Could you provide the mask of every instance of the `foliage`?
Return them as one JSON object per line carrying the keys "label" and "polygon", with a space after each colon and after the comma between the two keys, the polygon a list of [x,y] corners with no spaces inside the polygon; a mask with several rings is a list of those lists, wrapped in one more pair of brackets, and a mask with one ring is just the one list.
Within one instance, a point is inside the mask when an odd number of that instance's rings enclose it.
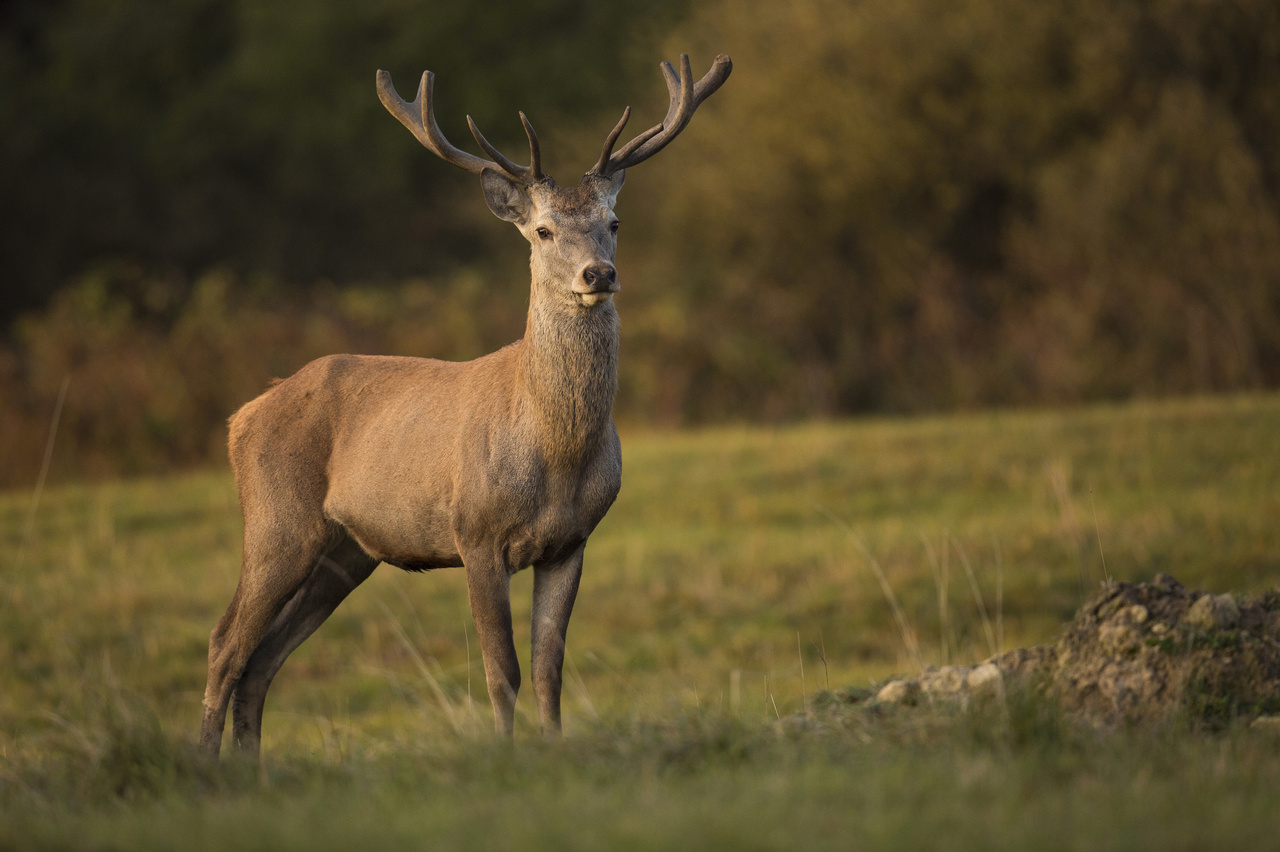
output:
{"label": "foliage", "polygon": [[751,417],[1073,400],[1273,385],[1280,377],[1280,7],[1264,0],[1209,4],[1171,0],[1021,3],[1016,0],[884,3],[808,0],[800,4],[715,4],[668,41],[731,51],[737,70],[723,97],[707,104],[675,167],[636,182],[643,211],[661,206],[651,239],[662,248],[643,262],[642,348],[661,352],[639,370],[649,383],[662,382],[671,418]]}
{"label": "foliage", "polygon": [[9,128],[0,140],[0,207],[9,212],[0,235],[0,278],[8,292],[0,316],[7,320],[17,308],[42,304],[53,289],[106,260],[139,264],[147,273],[194,278],[216,265],[271,277],[285,285],[308,285],[319,277],[345,282],[430,273],[475,260],[493,245],[489,223],[481,227],[457,213],[461,186],[477,211],[484,209],[472,184],[425,153],[383,109],[374,91],[374,70],[385,67],[410,99],[425,66],[439,74],[440,123],[458,144],[467,136],[463,115],[470,113],[498,145],[524,141],[515,112],[523,108],[544,132],[602,109],[613,113],[645,33],[671,23],[679,4],[534,0],[511,6],[381,0],[356,4],[334,0],[177,0],[160,4],[128,0],[69,0],[37,4],[19,1],[0,8],[0,110]]}
{"label": "foliage", "polygon": [[[639,5],[540,0],[511,9],[438,2],[428,12],[399,0],[361,4],[190,0],[166,4],[68,0],[53,4],[10,3],[0,21],[0,107],[25,119],[0,139],[0,206],[12,213],[0,233],[4,315],[52,299],[0,352],[6,410],[0,432],[37,460],[60,383],[72,362],[74,415],[88,432],[75,471],[147,471],[221,456],[220,424],[272,374],[290,374],[308,357],[341,348],[455,358],[508,342],[519,332],[526,282],[519,238],[489,216],[472,181],[426,154],[376,102],[371,70],[387,66],[406,95],[424,64],[440,72],[441,123],[460,145],[464,109],[513,154],[522,144],[513,111],[524,107],[542,129],[551,171],[567,183],[592,157],[623,102],[636,103],[635,130],[660,113],[663,94],[653,60],[689,50],[699,71],[721,50],[734,56],[736,72],[668,152],[637,169],[621,199],[623,351],[619,411],[626,420],[668,424],[1038,404],[1274,387],[1280,382],[1280,7],[1270,0],[1047,0],[802,1]],[[215,378],[176,324],[205,314],[197,282],[210,275],[228,281],[219,350],[232,372]],[[340,302],[389,304],[406,302],[353,323]],[[452,327],[479,328],[482,349],[449,345]],[[0,482],[31,482],[33,462],[6,462]],[[462,305],[474,313],[424,311],[426,304]],[[170,308],[152,311],[146,294],[158,289]],[[425,329],[410,335],[401,314]]]}
{"label": "foliage", "polygon": [[54,474],[65,477],[152,473],[225,459],[227,416],[267,387],[270,378],[287,376],[313,358],[336,351],[404,354],[431,351],[460,359],[476,357],[519,336],[521,318],[501,300],[493,300],[473,274],[459,271],[444,289],[407,279],[394,289],[312,287],[300,298],[282,299],[269,283],[246,283],[225,271],[210,273],[185,289],[164,280],[140,278],[135,270],[120,266],[101,269],[58,295],[47,312],[17,325],[20,355],[0,360],[0,393],[10,404],[0,414],[0,432],[14,451],[0,458],[0,483],[35,482],[63,379],[67,382],[65,408],[58,417]]}

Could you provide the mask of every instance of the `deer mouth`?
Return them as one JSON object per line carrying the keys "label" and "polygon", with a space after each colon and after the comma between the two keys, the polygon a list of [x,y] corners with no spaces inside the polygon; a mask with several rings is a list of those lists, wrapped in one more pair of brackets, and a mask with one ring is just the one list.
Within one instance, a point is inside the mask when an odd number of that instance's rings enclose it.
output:
{"label": "deer mouth", "polygon": [[619,289],[615,284],[613,287],[587,291],[573,291],[578,300],[585,306],[595,306],[612,300],[613,296]]}
{"label": "deer mouth", "polygon": [[578,297],[584,304],[591,305],[597,304],[607,301],[622,288],[617,281],[598,277],[594,283],[589,285],[581,281],[575,282],[571,289],[574,295]]}
{"label": "deer mouth", "polygon": [[597,283],[590,285],[575,283],[572,287],[573,292],[581,295],[607,293],[613,294],[621,290],[620,284],[615,280],[610,281],[601,279]]}

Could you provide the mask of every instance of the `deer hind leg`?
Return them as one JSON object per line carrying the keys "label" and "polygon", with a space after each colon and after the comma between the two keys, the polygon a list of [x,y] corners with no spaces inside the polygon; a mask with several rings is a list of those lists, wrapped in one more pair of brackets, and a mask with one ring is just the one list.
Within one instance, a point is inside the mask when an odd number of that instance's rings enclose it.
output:
{"label": "deer hind leg", "polygon": [[232,699],[233,743],[237,748],[256,756],[260,748],[262,715],[266,696],[273,679],[289,656],[327,619],[352,590],[370,576],[377,564],[348,536],[344,535],[337,543],[319,558],[302,586],[279,613],[249,658],[234,690]]}
{"label": "deer hind leg", "polygon": [[[204,710],[200,739],[201,749],[212,755],[219,753],[227,709],[233,692],[251,656],[288,602],[301,588],[319,557],[325,553],[332,538],[332,531],[323,521],[299,530],[270,525],[246,529],[245,556],[240,579],[230,605],[214,629],[210,638],[208,678],[203,702]],[[276,527],[281,532],[270,534]]]}

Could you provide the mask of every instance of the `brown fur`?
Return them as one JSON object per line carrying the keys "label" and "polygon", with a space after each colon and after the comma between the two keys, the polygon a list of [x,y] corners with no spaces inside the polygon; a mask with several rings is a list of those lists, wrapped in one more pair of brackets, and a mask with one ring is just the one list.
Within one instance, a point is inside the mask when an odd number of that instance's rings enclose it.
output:
{"label": "brown fur", "polygon": [[[620,443],[610,415],[617,384],[618,317],[610,298],[588,304],[572,288],[583,267],[612,263],[616,243],[609,229],[617,181],[594,179],[566,192],[550,183],[527,189],[527,228],[533,236],[533,278],[527,330],[521,341],[465,364],[418,358],[338,355],[317,359],[240,409],[231,419],[229,448],[245,523],[243,574],[230,606],[212,634],[202,744],[216,752],[229,698],[233,697],[233,739],[244,748],[257,749],[266,689],[286,658],[382,560],[414,570],[464,566],[498,729],[509,733],[520,674],[511,637],[508,576],[530,565],[535,569],[534,684],[544,728],[557,731],[564,634],[576,591],[585,541],[617,496],[621,473]],[[540,226],[555,228],[554,247],[536,235]]]}
{"label": "brown fur", "polygon": [[[525,336],[497,352],[463,364],[422,358],[335,355],[315,360],[242,407],[230,420],[229,450],[244,519],[243,566],[231,603],[211,634],[200,745],[211,754],[219,752],[228,704],[233,704],[233,742],[256,755],[259,748],[263,707],[270,683],[286,659],[382,561],[413,570],[463,566],[497,730],[510,737],[521,675],[512,638],[509,575],[530,566],[534,569],[531,668],[543,731],[558,735],[565,635],[578,587],[586,541],[615,499],[621,485],[621,451],[611,412],[617,386],[618,318],[613,305],[617,222],[613,209],[626,172],[608,154],[626,117],[607,141],[599,165],[576,188],[560,188],[536,165],[510,168],[464,154],[420,123],[430,112],[431,75],[425,73],[414,105],[399,101],[385,72],[378,72],[379,93],[385,105],[434,153],[480,176],[486,202],[495,215],[516,225],[531,245],[531,295]],[[729,58],[719,56],[712,71],[681,101],[680,77],[664,65],[675,123],[626,161],[637,162],[660,149],[686,124],[693,108],[728,76]],[[538,145],[526,123],[533,152]],[[689,80],[687,55],[681,69]]]}

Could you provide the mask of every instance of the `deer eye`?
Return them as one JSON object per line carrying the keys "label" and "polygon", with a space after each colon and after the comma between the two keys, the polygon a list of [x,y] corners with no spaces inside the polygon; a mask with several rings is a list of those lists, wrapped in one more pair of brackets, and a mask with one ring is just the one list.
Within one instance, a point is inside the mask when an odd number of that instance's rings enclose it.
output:
{"label": "deer eye", "polygon": [[610,231],[615,234],[617,233],[619,228],[620,222],[616,220],[610,223]]}
{"label": "deer eye", "polygon": [[551,238],[551,233],[546,227],[540,227],[536,229],[537,236],[541,239],[546,240]]}

